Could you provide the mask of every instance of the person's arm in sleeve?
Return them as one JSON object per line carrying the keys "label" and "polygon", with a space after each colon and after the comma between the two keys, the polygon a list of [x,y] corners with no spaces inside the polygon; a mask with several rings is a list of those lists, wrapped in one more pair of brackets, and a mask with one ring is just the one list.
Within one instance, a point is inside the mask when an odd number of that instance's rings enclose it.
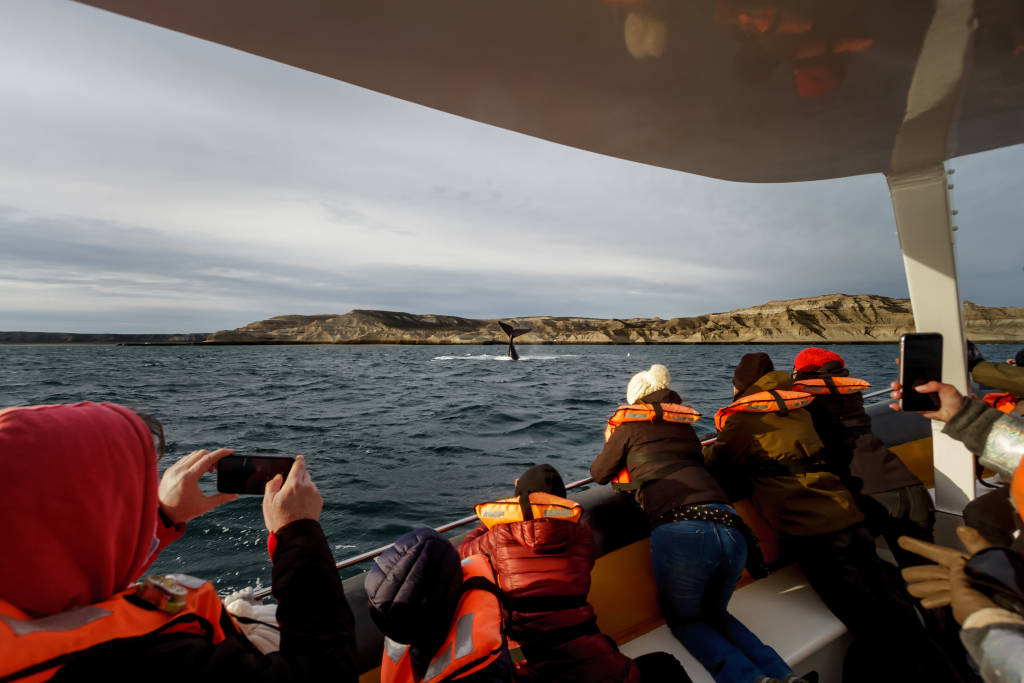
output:
{"label": "person's arm in sleeve", "polygon": [[960,637],[969,655],[978,666],[983,679],[987,683],[1021,683],[1024,679],[1024,620],[1019,615],[1000,608],[995,607],[978,611],[966,619],[961,630]]}
{"label": "person's arm in sleeve", "polygon": [[1004,363],[994,363],[983,361],[976,364],[972,371],[972,378],[979,384],[1011,393],[1018,396],[1024,396],[1024,367],[1011,366]]}
{"label": "person's arm in sleeve", "polygon": [[281,646],[279,656],[285,659],[294,680],[355,682],[358,678],[353,616],[349,606],[329,548],[318,521],[322,500],[306,469],[303,457],[298,455],[284,485],[279,474],[267,484],[263,507],[267,528],[273,532],[276,542],[273,552],[273,593],[278,602],[277,618],[281,628]]}
{"label": "person's arm in sleeve", "polygon": [[[939,409],[920,413],[925,418],[946,422],[942,432],[962,442],[971,452],[979,454],[979,462],[982,466],[991,468],[1005,478],[1012,477],[1018,466],[1024,453],[1024,418],[1010,414],[1005,414],[975,399],[964,398],[954,386],[933,381],[908,390],[937,394],[939,401]],[[893,382],[890,396],[894,399],[901,399],[903,390],[898,382]],[[900,410],[898,404],[891,404],[893,410]]]}
{"label": "person's arm in sleeve", "polygon": [[734,417],[724,424],[713,443],[703,447],[705,466],[711,474],[720,484],[731,500],[739,500],[751,496],[750,480],[745,471],[746,455],[746,435],[738,428],[741,421]]}
{"label": "person's arm in sleeve", "polygon": [[628,454],[629,442],[627,431],[620,427],[611,436],[605,444],[601,452],[590,466],[590,472],[594,481],[599,484],[606,484],[616,476],[626,464],[626,458]]}

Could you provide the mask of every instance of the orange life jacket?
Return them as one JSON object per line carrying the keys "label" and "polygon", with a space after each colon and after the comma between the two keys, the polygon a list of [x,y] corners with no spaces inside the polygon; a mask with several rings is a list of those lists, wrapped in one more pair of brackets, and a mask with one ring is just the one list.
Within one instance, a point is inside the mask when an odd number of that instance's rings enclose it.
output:
{"label": "orange life jacket", "polygon": [[1020,399],[1016,395],[1006,392],[1002,393],[991,393],[987,394],[983,397],[983,401],[989,406],[1007,414],[1011,413],[1016,407]]}
{"label": "orange life jacket", "polygon": [[504,635],[500,604],[493,571],[485,555],[473,555],[462,561],[463,581],[467,588],[460,598],[447,638],[432,659],[422,679],[416,679],[413,672],[409,645],[400,644],[385,637],[380,676],[381,683],[413,683],[420,680],[424,683],[459,680],[492,664],[507,650],[507,642]]}
{"label": "orange life jacket", "polygon": [[794,380],[793,391],[801,391],[815,395],[839,394],[846,395],[860,392],[870,387],[870,383],[864,380],[847,377],[827,377],[821,378]]}
{"label": "orange life jacket", "polygon": [[[609,439],[617,427],[626,422],[639,422],[644,421],[653,422],[659,419],[664,421],[685,424],[691,424],[697,422],[702,415],[691,407],[682,404],[668,403],[656,403],[654,404],[636,404],[620,406],[608,421],[605,432],[605,441]],[[642,482],[632,482],[628,470],[628,466],[624,466],[612,480],[613,489],[617,491],[631,491],[640,488]]]}
{"label": "orange life jacket", "polygon": [[736,400],[728,406],[717,411],[715,415],[715,428],[721,431],[729,417],[738,412],[756,413],[761,412],[779,412],[783,414],[809,405],[813,400],[814,396],[806,391],[777,390],[773,389],[756,393]]}
{"label": "orange life jacket", "polygon": [[489,529],[497,525],[539,518],[555,518],[577,523],[582,516],[582,507],[576,502],[550,494],[541,492],[533,492],[528,495],[528,505],[521,495],[476,505],[475,512],[485,526]]}
{"label": "orange life jacket", "polygon": [[176,602],[162,609],[156,605],[160,597],[142,584],[135,585],[99,603],[70,609],[54,615],[33,619],[10,603],[0,600],[0,680],[33,683],[50,679],[64,665],[115,639],[134,638],[156,633],[188,633],[207,636],[212,643],[220,643],[229,634],[238,632],[211,583],[183,575],[170,575],[166,577],[147,577],[147,579],[172,579]]}
{"label": "orange life jacket", "polygon": [[659,419],[668,422],[684,424],[691,424],[696,422],[700,419],[701,415],[698,411],[686,405],[671,403],[656,403],[652,404],[637,404],[620,406],[608,421],[605,431],[605,440],[607,441],[618,426],[627,422],[640,422],[644,421],[653,422]]}

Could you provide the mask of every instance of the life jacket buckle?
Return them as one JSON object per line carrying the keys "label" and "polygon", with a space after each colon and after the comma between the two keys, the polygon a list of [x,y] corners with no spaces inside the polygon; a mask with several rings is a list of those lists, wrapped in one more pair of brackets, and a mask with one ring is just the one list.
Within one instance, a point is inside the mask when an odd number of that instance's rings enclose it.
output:
{"label": "life jacket buckle", "polygon": [[155,574],[146,576],[137,594],[139,598],[152,605],[157,609],[172,614],[176,614],[186,607],[188,590],[169,575],[159,575]]}

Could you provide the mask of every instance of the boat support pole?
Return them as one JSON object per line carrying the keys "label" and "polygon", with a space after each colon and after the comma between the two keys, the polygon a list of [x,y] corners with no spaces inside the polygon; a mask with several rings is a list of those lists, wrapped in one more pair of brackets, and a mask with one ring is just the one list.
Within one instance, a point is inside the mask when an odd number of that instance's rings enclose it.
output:
{"label": "boat support pole", "polygon": [[[967,395],[966,342],[962,306],[957,282],[949,178],[943,161],[951,156],[959,101],[968,69],[976,25],[974,3],[961,0],[935,0],[935,11],[925,36],[909,90],[904,118],[895,140],[887,175],[917,331],[943,334],[942,380],[957,387],[962,394]],[[939,511],[961,514],[964,505],[974,497],[974,458],[961,444],[941,433],[942,423],[932,421],[936,506]]]}
{"label": "boat support pole", "polygon": [[[951,225],[946,172],[942,164],[925,170],[889,176],[889,183],[912,304],[916,330],[920,332],[940,332],[943,337],[942,377],[944,382],[954,385],[964,395],[968,394],[964,325],[955,267],[953,234]],[[959,515],[966,503],[974,497],[974,458],[961,443],[941,433],[944,423],[932,421],[936,504],[937,509]]]}

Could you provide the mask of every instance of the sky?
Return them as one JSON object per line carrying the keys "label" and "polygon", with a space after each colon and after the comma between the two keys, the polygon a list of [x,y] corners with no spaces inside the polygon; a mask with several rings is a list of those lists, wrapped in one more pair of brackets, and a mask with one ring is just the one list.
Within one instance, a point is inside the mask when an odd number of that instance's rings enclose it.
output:
{"label": "sky", "polygon": [[[211,332],[282,314],[342,313],[359,308],[486,318],[537,315],[669,318],[732,310],[775,300],[838,292],[906,297],[907,291],[887,188],[882,175],[793,184],[736,184],[605,157],[479,124],[230,49],[63,0],[0,3],[0,330],[139,333]],[[963,298],[985,305],[1021,305],[1024,145],[954,160],[960,284]]]}

